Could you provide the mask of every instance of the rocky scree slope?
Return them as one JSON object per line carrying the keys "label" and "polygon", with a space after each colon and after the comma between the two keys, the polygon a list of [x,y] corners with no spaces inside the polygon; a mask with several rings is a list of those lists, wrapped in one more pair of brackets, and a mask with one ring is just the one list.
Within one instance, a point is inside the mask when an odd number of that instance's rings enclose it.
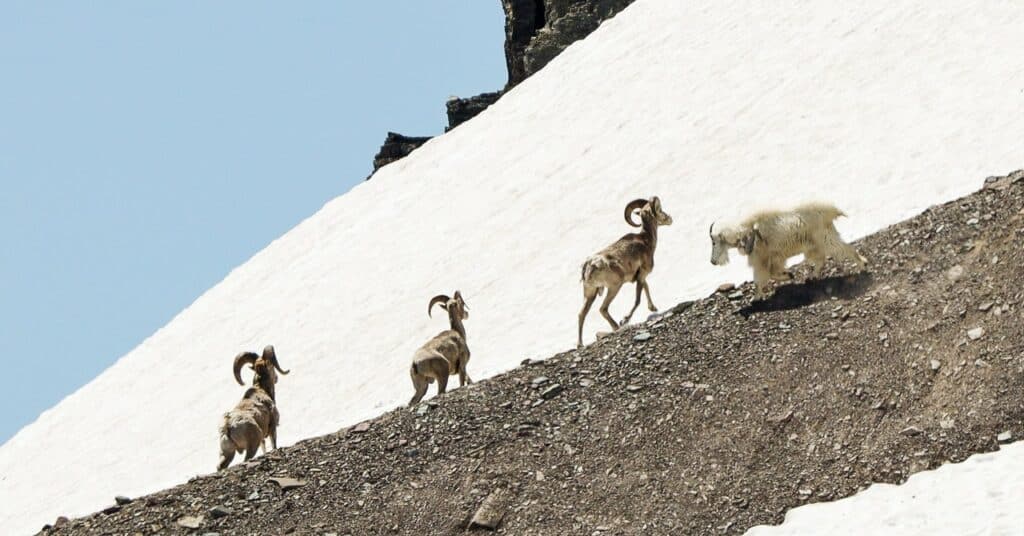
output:
{"label": "rocky scree slope", "polygon": [[[753,525],[781,522],[786,511],[802,504],[850,496],[874,482],[900,483],[913,473],[998,448],[999,443],[1024,437],[1024,248],[1024,172],[987,180],[985,188],[859,241],[855,246],[872,261],[870,272],[782,285],[771,299],[751,303],[751,287],[728,288],[611,335],[579,351],[566,352],[430,400],[413,409],[402,408],[331,435],[310,439],[219,473],[194,478],[186,484],[43,530],[45,534],[462,534],[483,502],[503,515],[496,532],[512,534],[739,534]],[[656,278],[686,277],[662,265]],[[210,465],[215,466],[217,445],[211,430]]]}

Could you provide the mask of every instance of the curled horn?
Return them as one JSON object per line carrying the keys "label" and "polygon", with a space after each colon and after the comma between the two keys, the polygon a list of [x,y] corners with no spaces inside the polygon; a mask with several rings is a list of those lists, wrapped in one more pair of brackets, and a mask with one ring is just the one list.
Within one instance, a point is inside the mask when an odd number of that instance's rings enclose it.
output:
{"label": "curled horn", "polygon": [[264,348],[263,355],[263,359],[269,361],[274,367],[277,371],[286,376],[291,370],[283,370],[279,365],[276,357],[276,353],[273,345],[269,345]]}
{"label": "curled horn", "polygon": [[234,376],[239,385],[244,385],[241,378],[240,373],[242,366],[246,364],[253,365],[258,358],[256,354],[252,352],[243,352],[238,354],[234,360],[233,368]]}
{"label": "curled horn", "polygon": [[633,211],[644,207],[649,201],[645,199],[635,199],[626,205],[624,215],[626,222],[633,227],[640,227],[641,225],[634,222],[632,216]]}
{"label": "curled horn", "polygon": [[440,302],[442,303],[442,307],[446,308],[445,303],[451,299],[446,295],[440,294],[442,295],[438,295],[431,299],[428,305],[428,316],[432,316],[432,308],[434,304]]}

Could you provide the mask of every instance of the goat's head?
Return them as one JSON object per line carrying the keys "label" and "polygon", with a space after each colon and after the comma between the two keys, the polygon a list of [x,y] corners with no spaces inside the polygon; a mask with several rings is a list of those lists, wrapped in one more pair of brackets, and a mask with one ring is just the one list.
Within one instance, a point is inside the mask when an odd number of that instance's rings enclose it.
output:
{"label": "goat's head", "polygon": [[454,292],[454,296],[450,298],[446,295],[438,295],[431,299],[428,305],[428,316],[432,316],[431,312],[434,305],[438,304],[448,312],[450,317],[464,320],[469,318],[468,308],[459,290]]}
{"label": "goat's head", "polygon": [[264,348],[262,356],[258,356],[253,352],[242,352],[235,357],[233,368],[234,376],[239,385],[245,385],[242,381],[240,373],[243,366],[248,364],[254,372],[254,382],[259,380],[259,378],[268,378],[272,385],[277,382],[277,371],[286,376],[290,371],[284,370],[280,367],[276,357],[276,353],[272,345],[269,345]]}
{"label": "goat's head", "polygon": [[718,266],[729,264],[728,249],[735,247],[744,255],[749,255],[753,253],[757,241],[763,239],[757,229],[756,225],[748,229],[738,229],[726,227],[716,231],[714,222],[709,228],[709,233],[712,243],[711,264]]}
{"label": "goat's head", "polygon": [[671,225],[673,220],[670,216],[662,210],[660,199],[657,195],[649,199],[636,199],[627,204],[625,208],[624,215],[626,221],[630,226],[639,227],[642,225],[635,222],[632,217],[634,212],[639,210],[642,221],[653,220],[658,225]]}

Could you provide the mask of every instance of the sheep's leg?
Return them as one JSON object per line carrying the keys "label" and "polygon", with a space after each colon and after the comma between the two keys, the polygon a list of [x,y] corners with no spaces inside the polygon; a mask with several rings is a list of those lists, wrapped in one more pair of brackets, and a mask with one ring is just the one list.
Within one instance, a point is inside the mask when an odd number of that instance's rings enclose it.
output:
{"label": "sheep's leg", "polygon": [[584,295],[585,299],[583,307],[580,312],[578,318],[578,343],[577,347],[582,347],[582,331],[585,320],[585,318],[589,311],[598,294],[597,289],[590,287],[584,287]]}
{"label": "sheep's leg", "polygon": [[272,427],[269,435],[272,449],[277,451],[277,441],[276,426]]}
{"label": "sheep's leg", "polygon": [[641,279],[637,279],[635,285],[636,294],[635,298],[635,302],[632,308],[628,314],[624,317],[619,326],[624,326],[628,323],[638,306],[640,302],[643,289],[643,283]]}
{"label": "sheep's leg", "polygon": [[426,393],[428,388],[428,379],[412,371],[411,375],[415,391],[415,393],[409,403],[409,407],[416,405],[423,397]]}
{"label": "sheep's leg", "polygon": [[755,289],[755,293],[754,295],[755,299],[762,299],[766,297],[765,288],[770,278],[770,272],[763,267],[756,265],[753,266]]}
{"label": "sheep's leg", "polygon": [[438,395],[444,394],[446,392],[446,388],[448,380],[448,376],[443,375],[437,379],[438,383]]}
{"label": "sheep's leg", "polygon": [[608,322],[612,328],[613,331],[618,329],[620,326],[614,320],[609,313],[608,308],[611,303],[619,291],[622,285],[620,282],[617,286],[608,287],[608,291],[599,310],[602,315]]}
{"label": "sheep's leg", "polygon": [[465,363],[460,363],[459,372],[460,386],[467,385],[472,383],[472,381],[465,369]]}
{"label": "sheep's leg", "polygon": [[265,438],[261,438],[260,443],[260,448],[265,456],[267,452],[266,446],[266,442]]}
{"label": "sheep's leg", "polygon": [[248,445],[246,451],[245,455],[244,460],[247,461],[251,460],[256,454],[259,448],[259,443],[253,443],[255,444]]}
{"label": "sheep's leg", "polygon": [[651,312],[656,312],[658,309],[654,304],[652,300],[648,284],[645,279],[643,282],[643,287],[646,297],[648,307]]}
{"label": "sheep's leg", "polygon": [[234,449],[232,447],[230,450],[226,450],[222,449],[220,458],[220,462],[218,466],[218,470],[222,470],[226,468],[230,464],[233,459],[235,455]]}

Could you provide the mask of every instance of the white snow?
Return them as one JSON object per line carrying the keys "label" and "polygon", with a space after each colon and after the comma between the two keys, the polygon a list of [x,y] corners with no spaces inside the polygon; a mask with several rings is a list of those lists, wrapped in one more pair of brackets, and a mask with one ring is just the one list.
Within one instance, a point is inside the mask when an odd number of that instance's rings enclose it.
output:
{"label": "white snow", "polygon": [[960,536],[1019,536],[1024,534],[1024,490],[1024,441],[1005,446],[998,452],[975,455],[958,464],[951,464],[913,475],[903,485],[877,484],[854,496],[834,502],[807,505],[790,511],[782,525],[753,527],[746,536],[861,536],[866,535],[911,536],[953,535]]}
{"label": "white snow", "polygon": [[[414,349],[447,323],[425,315],[432,295],[461,289],[473,314],[466,324],[472,355],[468,370],[476,380],[573,346],[580,298],[579,263],[587,256],[630,230],[622,220],[622,208],[632,198],[659,194],[676,224],[661,231],[656,267],[649,280],[655,303],[662,307],[709,294],[721,282],[750,279],[739,261],[724,269],[710,266],[709,222],[765,203],[786,204],[810,198],[833,200],[851,216],[839,224],[847,238],[857,237],[979,188],[984,177],[1023,167],[1024,54],[1020,54],[1024,13],[1015,2],[870,0],[836,7],[817,2],[694,2],[639,0],[477,118],[430,143],[334,201],[245,263],[115,365],[26,427],[0,449],[0,526],[12,534],[31,532],[60,515],[81,515],[111,503],[115,494],[138,495],[172,485],[216,467],[218,421],[244,391],[231,379],[231,358],[239,351],[274,343],[283,366],[293,371],[278,384],[282,444],[335,430],[403,404],[413,394],[406,368]],[[593,310],[584,332],[608,329]],[[626,310],[630,289],[612,307],[617,318]]]}

